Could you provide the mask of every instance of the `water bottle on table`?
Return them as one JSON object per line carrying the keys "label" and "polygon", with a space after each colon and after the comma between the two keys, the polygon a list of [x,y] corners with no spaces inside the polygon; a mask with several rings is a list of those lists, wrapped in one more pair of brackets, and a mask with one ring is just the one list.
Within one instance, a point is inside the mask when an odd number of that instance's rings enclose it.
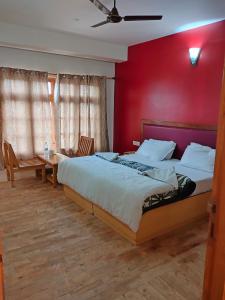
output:
{"label": "water bottle on table", "polygon": [[45,142],[44,149],[44,156],[45,158],[49,158],[49,153],[48,144],[49,143]]}

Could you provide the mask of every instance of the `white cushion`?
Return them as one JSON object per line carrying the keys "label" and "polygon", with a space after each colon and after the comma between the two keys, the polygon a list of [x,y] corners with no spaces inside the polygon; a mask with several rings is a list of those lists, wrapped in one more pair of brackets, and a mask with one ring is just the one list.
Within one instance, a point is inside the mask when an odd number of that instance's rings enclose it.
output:
{"label": "white cushion", "polygon": [[151,139],[149,140],[145,140],[139,148],[136,153],[148,157],[149,160],[154,161],[160,161],[166,159],[170,159],[177,144],[172,141],[164,141]]}
{"label": "white cushion", "polygon": [[205,171],[209,172],[213,172],[214,170],[215,153],[215,149],[209,148],[211,147],[201,145],[196,143],[191,143],[186,149],[181,159],[181,164],[188,167]]}
{"label": "white cushion", "polygon": [[173,141],[169,141],[159,140],[151,139],[149,140],[153,142],[157,145],[161,147],[164,147],[165,149],[166,152],[167,150],[166,151],[167,146],[170,150],[168,150],[167,155],[163,158],[166,160],[167,160],[171,159],[173,154],[176,147],[176,143]]}
{"label": "white cushion", "polygon": [[193,148],[193,147],[197,148],[201,148],[203,150],[208,151],[212,150],[212,148],[208,146],[202,145],[197,143],[191,142],[190,146]]}
{"label": "white cushion", "polygon": [[209,152],[208,157],[209,155],[209,162],[213,169],[214,167],[216,154],[216,150],[215,149],[211,149]]}
{"label": "white cushion", "polygon": [[174,147],[171,151],[170,151],[164,159],[165,160],[170,160],[172,158],[176,145],[176,143]]}

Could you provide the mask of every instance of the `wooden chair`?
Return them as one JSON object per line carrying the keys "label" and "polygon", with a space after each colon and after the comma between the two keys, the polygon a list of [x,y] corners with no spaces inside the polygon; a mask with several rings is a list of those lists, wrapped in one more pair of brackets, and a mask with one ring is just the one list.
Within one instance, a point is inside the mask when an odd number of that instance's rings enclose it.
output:
{"label": "wooden chair", "polygon": [[86,156],[90,155],[94,153],[94,139],[89,137],[83,136],[81,136],[79,140],[78,147],[78,148],[77,152],[75,152],[71,149],[69,149],[68,153],[65,149],[61,149],[61,153],[70,157],[77,157]]}
{"label": "wooden chair", "polygon": [[45,163],[39,159],[35,158],[27,160],[18,160],[14,152],[11,144],[6,141],[4,141],[4,152],[5,166],[7,175],[7,179],[11,182],[11,186],[14,187],[14,174],[17,172],[32,170],[41,170],[42,176],[42,181],[45,182]]}

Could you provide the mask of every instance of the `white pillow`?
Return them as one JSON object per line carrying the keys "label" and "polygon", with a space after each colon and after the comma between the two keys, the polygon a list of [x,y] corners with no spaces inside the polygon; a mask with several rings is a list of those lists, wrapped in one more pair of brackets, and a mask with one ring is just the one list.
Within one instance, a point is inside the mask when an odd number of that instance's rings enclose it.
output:
{"label": "white pillow", "polygon": [[209,172],[213,172],[214,170],[214,164],[215,156],[213,161],[214,152],[215,150],[209,147],[194,143],[191,143],[186,149],[181,159],[181,164],[188,167],[205,171]]}
{"label": "white pillow", "polygon": [[154,161],[160,161],[166,159],[170,159],[177,144],[171,141],[164,141],[151,139],[149,140],[145,140],[139,148],[136,153],[148,157],[149,160]]}
{"label": "white pillow", "polygon": [[170,148],[170,149],[165,158],[163,159],[167,160],[171,159],[173,154],[176,147],[176,143],[173,141],[169,141],[159,140],[152,139],[148,140],[151,141],[158,145],[160,145],[166,147],[166,146]]}
{"label": "white pillow", "polygon": [[171,151],[170,151],[164,159],[166,160],[170,160],[172,158],[176,145],[176,143],[174,147]]}
{"label": "white pillow", "polygon": [[208,151],[212,150],[212,148],[208,146],[202,145],[197,143],[191,142],[190,146],[193,147],[197,148],[201,148],[203,150]]}
{"label": "white pillow", "polygon": [[213,169],[214,167],[216,154],[216,150],[215,149],[211,149],[209,152],[208,157],[209,155],[209,162]]}

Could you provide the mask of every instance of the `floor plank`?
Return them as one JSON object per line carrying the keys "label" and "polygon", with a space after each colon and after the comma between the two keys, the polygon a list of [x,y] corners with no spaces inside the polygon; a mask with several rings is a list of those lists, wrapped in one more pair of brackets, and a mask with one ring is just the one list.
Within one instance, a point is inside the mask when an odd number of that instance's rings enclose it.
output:
{"label": "floor plank", "polygon": [[49,183],[43,184],[35,178],[16,180],[16,188],[10,188],[8,183],[0,183],[0,229],[4,234],[4,259],[6,286],[6,300],[77,300],[87,300],[91,299],[102,300],[148,299],[153,300],[199,300],[201,296],[205,251],[205,244],[207,233],[207,223],[203,221],[185,230],[148,242],[141,246],[133,246],[93,216],[83,211],[72,202],[65,198],[61,188],[53,189]]}

